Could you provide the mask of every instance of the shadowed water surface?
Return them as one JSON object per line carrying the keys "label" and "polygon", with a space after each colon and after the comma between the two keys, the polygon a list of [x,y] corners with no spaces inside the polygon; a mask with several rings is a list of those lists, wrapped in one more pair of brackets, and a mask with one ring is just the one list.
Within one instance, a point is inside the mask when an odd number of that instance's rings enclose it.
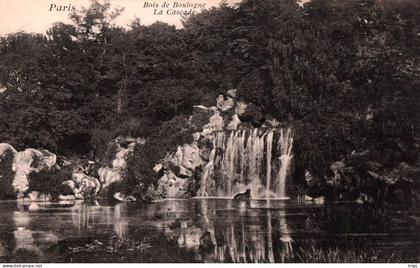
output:
{"label": "shadowed water surface", "polygon": [[[253,200],[247,203],[237,203],[227,199],[192,199],[190,200],[167,200],[142,206],[134,204],[70,203],[36,203],[26,204],[14,202],[0,202],[0,261],[13,262],[307,262],[323,260],[321,254],[327,254],[331,260],[348,260],[336,256],[337,252],[345,254],[357,248],[362,250],[349,260],[365,252],[368,256],[367,261],[377,262],[386,261],[418,262],[420,249],[419,235],[420,215],[416,212],[408,212],[343,203],[318,206],[312,204],[298,205],[282,201]],[[313,256],[319,254],[318,258]]]}

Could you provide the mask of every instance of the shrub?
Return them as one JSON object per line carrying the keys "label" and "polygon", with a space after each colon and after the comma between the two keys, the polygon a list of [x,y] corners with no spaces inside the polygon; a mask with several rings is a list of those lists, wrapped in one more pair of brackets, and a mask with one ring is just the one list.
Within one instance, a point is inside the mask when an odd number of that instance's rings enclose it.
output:
{"label": "shrub", "polygon": [[308,248],[299,248],[295,253],[296,257],[294,261],[296,262],[309,263],[397,263],[402,262],[402,253],[390,250],[380,249],[375,249],[367,247],[361,248],[344,249],[336,248],[328,248],[324,249],[313,246]]}
{"label": "shrub", "polygon": [[66,167],[61,170],[54,168],[50,170],[42,171],[38,173],[31,173],[29,176],[29,191],[37,191],[41,193],[50,194],[55,200],[61,194],[65,195],[69,194],[73,194],[72,188],[71,190],[69,186],[61,184],[65,181],[71,178],[71,167]]}
{"label": "shrub", "polygon": [[184,117],[178,116],[180,117],[175,117],[171,120],[164,123],[157,128],[149,138],[144,145],[138,145],[135,147],[133,155],[128,159],[128,169],[125,175],[126,179],[125,182],[127,186],[126,192],[131,193],[135,192],[137,199],[145,201],[145,194],[150,190],[150,186],[155,187],[160,176],[153,171],[153,167],[163,159],[167,155],[176,151],[178,145],[188,144],[192,142],[192,131],[189,127],[188,120]]}
{"label": "shrub", "polygon": [[393,223],[395,218],[386,208],[367,205],[364,205],[355,207],[353,203],[348,206],[336,204],[330,204],[319,209],[321,211],[315,211],[311,216],[312,219],[322,231],[333,233],[371,233],[388,232]]}
{"label": "shrub", "polygon": [[10,199],[15,197],[13,190],[12,184],[14,176],[14,172],[12,170],[12,166],[14,158],[14,154],[11,150],[7,150],[4,154],[0,160],[0,169],[1,173],[0,178],[0,199]]}

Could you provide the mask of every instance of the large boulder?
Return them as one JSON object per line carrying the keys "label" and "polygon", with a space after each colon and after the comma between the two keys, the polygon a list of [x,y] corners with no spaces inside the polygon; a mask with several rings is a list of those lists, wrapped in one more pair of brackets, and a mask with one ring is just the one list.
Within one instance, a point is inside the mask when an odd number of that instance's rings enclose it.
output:
{"label": "large boulder", "polygon": [[193,172],[192,171],[188,169],[183,166],[177,166],[173,168],[176,175],[177,176],[181,178],[191,178],[193,176]]}
{"label": "large boulder", "polygon": [[0,143],[0,157],[4,157],[4,155],[8,152],[12,153],[13,155],[17,153],[17,152],[10,144],[6,143]]}
{"label": "large boulder", "polygon": [[210,134],[216,131],[222,131],[224,126],[224,122],[223,117],[219,114],[221,113],[216,112],[209,120],[209,124],[203,127],[203,133],[206,134]]}
{"label": "large boulder", "polygon": [[29,183],[28,179],[28,175],[32,172],[31,165],[34,159],[37,155],[39,157],[41,153],[39,151],[32,149],[26,149],[25,151],[19,152],[16,155],[13,162],[12,169],[15,173],[14,180],[13,178],[12,186],[17,193],[23,194],[28,188]]}
{"label": "large boulder", "polygon": [[80,189],[79,186],[74,180],[70,179],[71,180],[67,180],[63,182],[62,183],[62,184],[68,186],[71,191],[76,199],[82,199],[84,198],[83,194]]}
{"label": "large boulder", "polygon": [[113,183],[118,182],[122,180],[122,174],[120,170],[107,167],[102,167],[98,169],[98,172],[99,178],[104,187],[106,187],[112,184]]}
{"label": "large boulder", "polygon": [[57,156],[53,153],[52,153],[47,150],[41,150],[41,155],[39,159],[35,159],[34,166],[34,171],[38,173],[39,172],[43,170],[49,170],[53,167],[54,167],[57,161]]}
{"label": "large boulder", "polygon": [[87,175],[83,173],[74,173],[72,177],[72,179],[75,183],[77,190],[74,190],[76,198],[80,199],[83,198],[92,198],[96,197],[102,188],[102,186],[99,180],[93,177]]}
{"label": "large boulder", "polygon": [[46,150],[40,151],[30,148],[26,149],[26,150],[16,153],[15,157],[13,162],[12,169],[15,173],[13,181],[12,186],[19,196],[23,196],[24,192],[28,190],[29,186],[29,182],[28,177],[30,173],[38,173],[41,171],[50,169],[55,165],[56,161],[56,155]]}
{"label": "large boulder", "polygon": [[183,179],[176,176],[176,174],[171,171],[167,171],[166,174],[161,177],[158,182],[158,192],[160,192],[164,198],[182,198],[189,197],[185,195],[187,195],[188,183],[189,183],[187,179]]}
{"label": "large boulder", "polygon": [[226,112],[230,110],[234,107],[235,103],[233,98],[229,96],[219,95],[217,99],[217,108],[223,112]]}
{"label": "large boulder", "polygon": [[191,145],[187,144],[182,147],[182,156],[181,166],[182,166],[192,171],[197,167],[201,166],[202,164],[202,158],[201,160],[199,149],[198,147],[195,143]]}
{"label": "large boulder", "polygon": [[184,174],[192,174],[188,171],[192,171],[196,168],[202,166],[203,161],[200,155],[200,150],[195,141],[191,144],[185,144],[182,146],[178,146],[177,151],[163,159],[163,168],[168,171],[169,169],[174,170],[174,166],[178,167],[177,169]]}
{"label": "large boulder", "polygon": [[176,166],[170,169],[166,168],[163,175],[158,181],[158,186],[150,190],[148,195],[153,197],[153,199],[170,198],[189,198],[195,196],[197,192],[199,187],[200,175],[202,171],[201,167],[197,167],[194,171],[184,170],[185,174],[179,170],[178,171]]}
{"label": "large boulder", "polygon": [[235,99],[237,95],[237,89],[232,89],[228,90],[226,94],[227,96],[232,98]]}

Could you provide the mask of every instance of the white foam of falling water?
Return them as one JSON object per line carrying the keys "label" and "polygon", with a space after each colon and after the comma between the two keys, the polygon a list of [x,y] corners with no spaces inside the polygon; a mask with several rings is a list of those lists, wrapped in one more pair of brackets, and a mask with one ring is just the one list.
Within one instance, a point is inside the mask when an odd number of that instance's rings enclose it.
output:
{"label": "white foam of falling water", "polygon": [[271,181],[271,172],[272,166],[271,168],[272,149],[273,138],[274,134],[273,131],[269,131],[269,132],[267,136],[267,142],[266,140],[267,145],[266,168],[266,197],[269,197]]}
{"label": "white foam of falling water", "polygon": [[292,149],[293,139],[291,136],[291,132],[288,128],[286,132],[281,128],[279,143],[278,141],[278,145],[280,152],[280,156],[279,158],[281,163],[279,172],[278,173],[278,179],[277,177],[278,182],[277,197],[282,198],[286,197],[286,179],[290,165],[292,157]]}
{"label": "white foam of falling water", "polygon": [[232,191],[232,180],[234,180],[235,174],[235,144],[237,140],[236,137],[237,132],[231,132],[228,139],[227,144],[225,156],[224,160],[226,169],[226,177],[227,185],[226,189],[227,191],[227,195],[230,196]]}
{"label": "white foam of falling water", "polygon": [[259,155],[259,150],[260,146],[259,141],[260,141],[258,137],[259,131],[258,129],[254,129],[253,134],[253,142],[252,153],[253,163],[252,170],[253,170],[252,174],[252,179],[254,186],[256,181],[259,181],[259,166],[260,162]]}
{"label": "white foam of falling water", "polygon": [[238,151],[240,158],[240,182],[242,183],[244,182],[244,178],[245,160],[245,141],[246,131],[242,129],[239,142],[239,153]]}
{"label": "white foam of falling water", "polygon": [[[231,197],[240,192],[250,189],[252,198],[286,198],[285,183],[292,157],[291,151],[293,141],[290,130],[276,129],[263,130],[256,128],[253,129],[243,129],[229,132],[219,131],[212,134],[213,148],[210,154],[209,161],[204,168],[203,173],[200,190],[198,195],[202,197]],[[280,164],[273,164],[275,158],[279,159]],[[279,139],[275,141],[278,132],[280,132]],[[278,149],[273,151],[275,144]]]}
{"label": "white foam of falling water", "polygon": [[209,159],[209,161],[204,168],[203,173],[203,175],[201,181],[201,186],[199,196],[203,197],[207,197],[209,196],[207,190],[207,185],[209,177],[212,176],[214,167],[214,163],[216,155],[217,143],[218,139],[218,135],[216,132],[216,137],[213,137],[213,147],[210,154]]}
{"label": "white foam of falling water", "polygon": [[213,163],[215,155],[216,148],[213,148],[210,154],[209,161],[205,167],[204,170],[202,178],[201,188],[201,192],[200,196],[204,197],[208,197],[207,188],[207,184],[208,178],[212,172],[214,164]]}

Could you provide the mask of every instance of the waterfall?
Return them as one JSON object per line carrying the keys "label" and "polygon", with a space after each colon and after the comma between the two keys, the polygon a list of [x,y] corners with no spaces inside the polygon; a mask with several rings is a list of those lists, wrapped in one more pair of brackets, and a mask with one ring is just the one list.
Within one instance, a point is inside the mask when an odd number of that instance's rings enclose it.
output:
{"label": "waterfall", "polygon": [[290,129],[283,129],[273,128],[269,129],[251,128],[229,131],[218,131],[213,133],[211,137],[211,141],[213,145],[209,158],[209,162],[205,165],[202,176],[200,189],[198,195],[204,197],[210,196],[217,197],[231,197],[250,188],[253,198],[286,198],[286,180],[291,162],[292,156],[292,147],[293,139]]}
{"label": "waterfall", "polygon": [[290,129],[287,129],[286,134],[283,129],[282,129],[280,133],[280,139],[278,145],[280,153],[280,159],[281,163],[279,172],[278,173],[278,187],[277,192],[280,198],[285,197],[286,197],[285,187],[284,187],[286,180],[287,175],[290,165],[292,157],[291,151],[292,149],[293,138],[291,137],[291,133]]}
{"label": "waterfall", "polygon": [[266,171],[266,194],[267,198],[269,196],[271,181],[271,165],[272,149],[273,135],[273,131],[270,131],[267,136],[267,144]]}

